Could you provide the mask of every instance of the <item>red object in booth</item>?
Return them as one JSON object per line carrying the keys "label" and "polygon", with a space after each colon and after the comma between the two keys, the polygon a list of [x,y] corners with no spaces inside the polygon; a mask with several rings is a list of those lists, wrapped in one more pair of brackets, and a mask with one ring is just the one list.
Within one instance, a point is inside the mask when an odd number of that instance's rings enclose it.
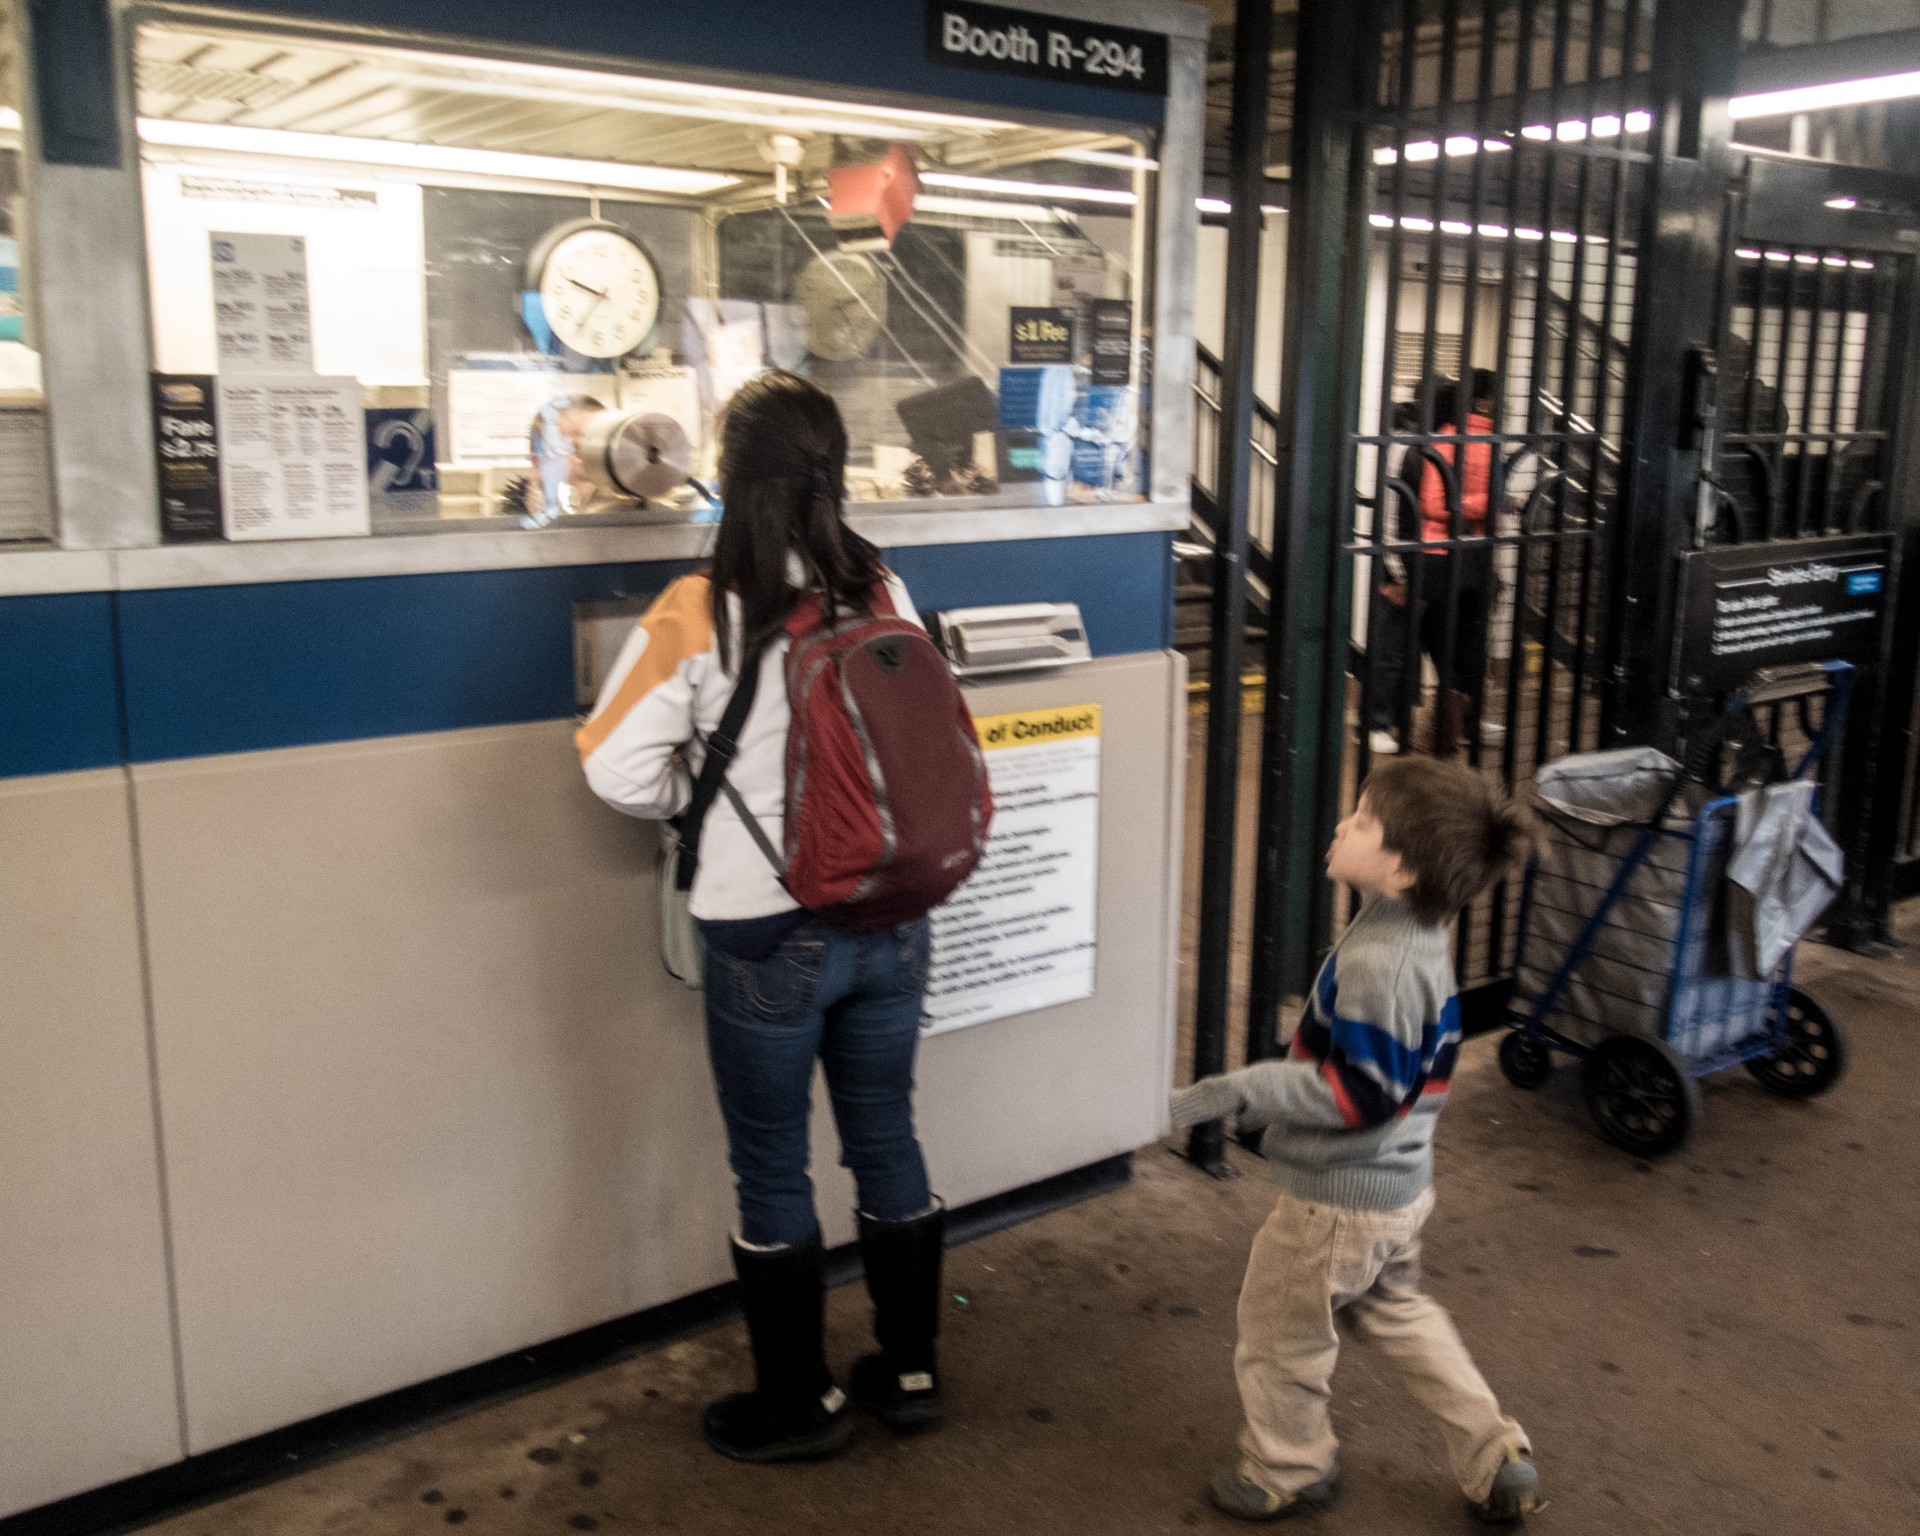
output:
{"label": "red object in booth", "polygon": [[831,169],[827,173],[830,196],[829,212],[833,216],[873,216],[891,245],[899,229],[912,219],[920,182],[911,150],[906,145],[894,144],[883,159],[875,164]]}

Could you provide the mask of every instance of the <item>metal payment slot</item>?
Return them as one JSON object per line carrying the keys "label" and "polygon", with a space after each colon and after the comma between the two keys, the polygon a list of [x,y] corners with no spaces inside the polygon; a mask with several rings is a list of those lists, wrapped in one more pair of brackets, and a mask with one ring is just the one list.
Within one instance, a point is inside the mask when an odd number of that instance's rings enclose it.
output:
{"label": "metal payment slot", "polygon": [[1091,654],[1079,608],[1074,602],[1015,604],[947,610],[930,614],[930,629],[957,676],[967,678],[1046,669],[1088,662]]}

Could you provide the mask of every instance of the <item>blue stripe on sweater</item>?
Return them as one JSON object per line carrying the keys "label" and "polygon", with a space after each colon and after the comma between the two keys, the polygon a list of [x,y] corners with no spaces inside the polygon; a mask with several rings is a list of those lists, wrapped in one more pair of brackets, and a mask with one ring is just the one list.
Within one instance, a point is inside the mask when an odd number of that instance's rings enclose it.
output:
{"label": "blue stripe on sweater", "polygon": [[1448,998],[1437,1020],[1424,1025],[1418,1050],[1373,1023],[1338,1013],[1335,968],[1330,959],[1322,970],[1293,1045],[1294,1056],[1309,1058],[1335,1074],[1350,1106],[1349,1119],[1357,1114],[1361,1125],[1371,1127],[1408,1112],[1430,1090],[1442,1094],[1450,1082],[1461,1038],[1458,997]]}

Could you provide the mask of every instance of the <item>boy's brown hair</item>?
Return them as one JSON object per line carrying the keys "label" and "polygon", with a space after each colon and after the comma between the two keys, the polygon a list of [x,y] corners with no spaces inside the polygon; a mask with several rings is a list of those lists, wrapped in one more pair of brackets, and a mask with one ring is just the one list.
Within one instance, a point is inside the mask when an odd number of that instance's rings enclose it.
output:
{"label": "boy's brown hair", "polygon": [[1382,829],[1382,847],[1399,856],[1415,882],[1405,898],[1415,918],[1430,925],[1448,921],[1490,885],[1522,863],[1532,852],[1538,836],[1531,814],[1480,773],[1459,762],[1404,756],[1375,768],[1360,791]]}

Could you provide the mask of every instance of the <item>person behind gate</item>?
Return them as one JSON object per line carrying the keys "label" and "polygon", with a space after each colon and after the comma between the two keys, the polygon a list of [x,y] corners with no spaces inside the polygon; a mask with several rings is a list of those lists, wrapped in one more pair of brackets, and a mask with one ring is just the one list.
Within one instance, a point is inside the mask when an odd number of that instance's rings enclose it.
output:
{"label": "person behind gate", "polygon": [[[1482,544],[1459,545],[1458,539],[1480,540],[1488,536],[1494,445],[1470,441],[1462,451],[1456,440],[1460,385],[1449,380],[1428,382],[1435,437],[1404,450],[1396,477],[1415,501],[1394,493],[1392,531],[1397,542],[1416,541],[1423,547],[1407,561],[1387,554],[1370,611],[1369,743],[1374,755],[1391,755],[1411,746],[1400,738],[1400,705],[1406,667],[1414,667],[1416,695],[1421,651],[1440,669],[1451,655],[1450,676],[1440,682],[1433,735],[1436,755],[1447,756],[1471,732],[1486,746],[1505,742],[1506,727],[1484,715],[1490,625],[1498,589],[1492,548]],[[1472,399],[1465,430],[1471,437],[1494,434],[1497,380],[1489,369],[1471,372]],[[1409,426],[1401,430],[1418,430],[1418,404],[1408,407]],[[1458,501],[1457,524],[1450,501]]]}
{"label": "person behind gate", "polygon": [[1216,1506],[1243,1519],[1273,1520],[1328,1506],[1337,1495],[1336,1443],[1328,1416],[1329,1384],[1339,1348],[1333,1318],[1339,1311],[1394,1359],[1415,1398],[1441,1419],[1454,1475],[1475,1512],[1488,1521],[1517,1521],[1539,1506],[1538,1479],[1526,1434],[1499,1407],[1443,1309],[1419,1289],[1420,1234],[1432,1208],[1432,1140],[1461,1038],[1449,932],[1459,910],[1523,858],[1533,838],[1530,818],[1498,789],[1459,762],[1401,757],[1374,770],[1327,852],[1328,874],[1367,898],[1320,971],[1286,1056],[1202,1080],[1172,1097],[1175,1128],[1236,1116],[1242,1129],[1264,1127],[1262,1149],[1283,1187],[1275,1208],[1255,1239],[1239,1302],[1235,1370],[1244,1412],[1240,1462],[1216,1475],[1209,1492]]}
{"label": "person behind gate", "polygon": [[842,1151],[858,1187],[857,1228],[880,1350],[853,1365],[852,1395],[893,1429],[928,1424],[941,1415],[935,1350],[945,1209],[933,1194],[912,1118],[913,1071],[930,961],[929,910],[971,872],[983,846],[992,804],[972,719],[899,580],[843,519],[846,431],[832,398],[795,374],[771,371],[748,382],[732,397],[722,425],[719,476],[723,511],[711,570],[673,582],[635,626],[577,740],[591,788],[616,809],[645,818],[676,818],[692,886],[687,905],[705,941],[705,1028],[738,1198],[739,1225],[730,1244],[755,1367],[755,1387],[712,1403],[702,1425],[713,1448],[740,1461],[790,1461],[831,1455],[849,1440],[854,1418],[823,1357],[823,1247],[808,1169],[810,1091],[815,1060],[822,1061]]}

